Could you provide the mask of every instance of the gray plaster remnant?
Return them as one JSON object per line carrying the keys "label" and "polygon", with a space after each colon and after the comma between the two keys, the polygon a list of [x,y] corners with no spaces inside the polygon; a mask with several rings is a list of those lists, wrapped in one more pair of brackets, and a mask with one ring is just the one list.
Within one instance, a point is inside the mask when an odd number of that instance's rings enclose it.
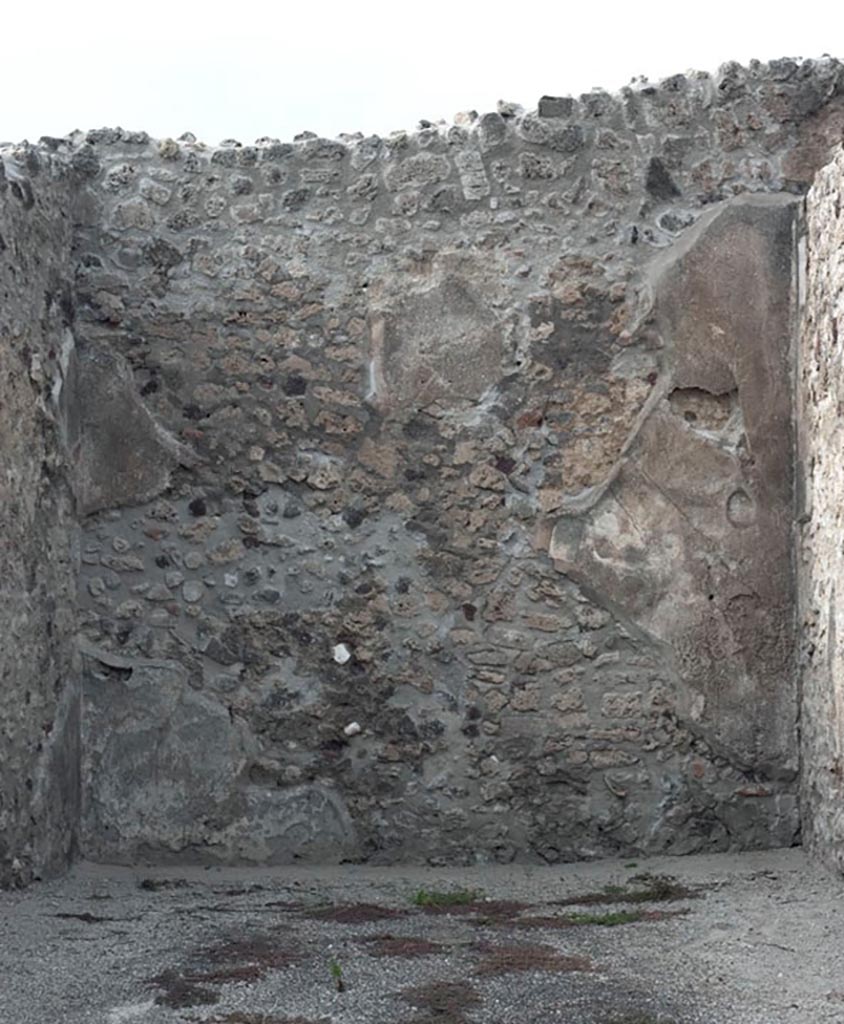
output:
{"label": "gray plaster remnant", "polygon": [[[704,215],[680,243],[656,260],[650,272],[653,306],[642,329],[657,332],[664,350],[662,376],[620,459],[604,483],[576,501],[555,529],[550,552],[559,569],[584,582],[671,649],[683,687],[678,709],[717,746],[773,777],[796,774],[795,725],[797,710],[793,649],[791,533],[793,490],[790,356],[794,313],[795,200],[777,195],[736,199]],[[684,417],[677,417],[678,389],[695,389],[696,414],[687,398]],[[709,410],[700,415],[703,396],[710,396]]]}
{"label": "gray plaster remnant", "polygon": [[394,293],[395,283],[384,281],[382,294],[371,311],[371,390],[374,400],[388,409],[412,406],[421,408],[443,400],[465,399],[478,400],[500,377],[504,351],[503,329],[494,312],[496,283],[486,284],[495,273],[489,265],[483,266],[456,253],[441,253],[435,263],[407,276],[400,291]]}
{"label": "gray plaster remnant", "polygon": [[148,859],[166,863],[186,858],[210,861],[279,864],[303,858],[331,864],[356,853],[355,831],[340,795],[326,785],[301,785],[273,791],[251,785],[246,771],[252,742],[245,728],[218,703],[191,687],[184,670],[179,664],[131,661],[85,646],[84,700],[86,704],[84,770],[88,781],[83,809],[89,856],[115,858],[127,863]]}
{"label": "gray plaster remnant", "polygon": [[83,515],[118,506],[136,504],[156,496],[167,488],[172,470],[178,465],[190,466],[196,463],[196,456],[161,427],[138,398],[133,374],[120,355],[102,346],[90,343],[78,353],[78,405],[80,412],[79,439],[74,447],[75,481],[79,512]]}

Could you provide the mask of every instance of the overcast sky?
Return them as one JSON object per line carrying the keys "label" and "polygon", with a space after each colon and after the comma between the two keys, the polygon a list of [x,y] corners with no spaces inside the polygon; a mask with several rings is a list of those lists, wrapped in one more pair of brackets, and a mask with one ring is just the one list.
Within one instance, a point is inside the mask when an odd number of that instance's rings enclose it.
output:
{"label": "overcast sky", "polygon": [[104,126],[144,129],[156,136],[176,136],[188,130],[210,144],[231,136],[247,143],[262,135],[287,139],[306,129],[330,137],[344,131],[386,134],[393,129],[414,127],[420,118],[450,120],[458,110],[492,110],[500,97],[533,106],[540,95],[577,94],[599,85],[614,91],[641,74],[652,80],[692,68],[714,71],[724,60],[797,56],[844,55],[844,6],[835,0],[806,0],[797,4],[708,1],[695,3],[626,2],[510,0],[506,3],[457,0],[345,0],[277,0],[271,3],[248,0],[135,0],[64,0],[60,3],[33,1],[3,4],[0,70],[0,140],[17,140]]}

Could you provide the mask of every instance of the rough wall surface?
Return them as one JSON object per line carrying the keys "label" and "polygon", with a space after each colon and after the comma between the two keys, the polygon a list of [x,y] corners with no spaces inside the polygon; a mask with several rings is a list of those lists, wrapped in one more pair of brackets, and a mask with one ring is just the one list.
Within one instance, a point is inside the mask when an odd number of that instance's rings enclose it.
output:
{"label": "rough wall surface", "polygon": [[0,161],[0,639],[0,884],[19,884],[64,867],[76,848],[79,810],[79,673],[75,658],[76,612],[76,568],[73,557],[75,517],[66,471],[65,442],[73,427],[66,403],[72,366],[69,184],[63,163],[53,163],[47,154],[27,151]]}
{"label": "rough wall surface", "polygon": [[793,776],[797,769],[792,548],[793,495],[792,380],[790,371],[795,307],[796,203],[792,196],[756,196],[721,204],[703,217],[654,265],[655,321],[662,342],[661,377],[616,469],[604,486],[568,502],[553,535],[551,553],[560,569],[612,598],[652,635],[668,643],[683,685],[676,697],[678,713],[735,762],[782,780]]}
{"label": "rough wall surface", "polygon": [[799,463],[803,476],[798,522],[800,534],[799,592],[802,698],[801,734],[803,751],[802,796],[805,813],[805,839],[810,848],[840,870],[844,867],[844,670],[838,620],[843,621],[844,573],[844,477],[841,458],[844,442],[844,373],[840,335],[844,313],[844,158],[840,151],[835,160],[820,173],[807,198],[805,253],[805,294],[799,353]]}
{"label": "rough wall surface", "polygon": [[626,91],[541,101],[538,113],[500,112],[387,138],[299,139],[209,150],[191,139],[158,143],[114,130],[63,144],[88,175],[79,197],[80,364],[91,424],[77,464],[86,511],[81,597],[86,652],[85,848],[92,857],[367,858],[378,860],[567,859],[646,850],[680,852],[793,843],[798,833],[790,529],[792,505],[789,355],[795,205],[843,125],[840,65],[781,62]]}
{"label": "rough wall surface", "polygon": [[684,852],[787,845],[799,839],[794,643],[792,354],[795,250],[802,196],[844,130],[844,69],[831,60],[738,67],[577,99],[544,97],[534,113],[503,104],[498,112],[379,139],[355,136],[205,147],[190,137],[159,142],[115,128],[43,143],[37,152],[72,192],[75,308],[72,413],[63,413],[82,535],[78,596],[83,664],[82,852],[98,859],[551,861],[645,852]]}

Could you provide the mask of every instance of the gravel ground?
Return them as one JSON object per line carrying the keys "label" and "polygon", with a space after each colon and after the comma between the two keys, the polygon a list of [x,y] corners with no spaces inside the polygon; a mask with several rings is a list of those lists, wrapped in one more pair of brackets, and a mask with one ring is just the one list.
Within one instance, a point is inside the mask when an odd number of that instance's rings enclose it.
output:
{"label": "gravel ground", "polygon": [[[536,1024],[823,1024],[844,1021],[844,884],[808,862],[800,849],[760,853],[539,867],[522,866],[455,869],[343,867],[315,869],[131,869],[80,864],[67,878],[0,896],[0,1024]],[[419,906],[425,900],[445,899],[445,905]]]}

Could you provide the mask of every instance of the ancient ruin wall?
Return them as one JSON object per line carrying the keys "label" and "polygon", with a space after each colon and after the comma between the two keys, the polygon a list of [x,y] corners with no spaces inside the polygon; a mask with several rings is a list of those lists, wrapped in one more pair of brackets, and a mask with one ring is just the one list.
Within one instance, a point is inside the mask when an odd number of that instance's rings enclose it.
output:
{"label": "ancient ruin wall", "polygon": [[840,65],[780,62],[577,99],[543,99],[537,112],[502,111],[407,135],[207,147],[106,130],[59,145],[80,175],[77,237],[80,369],[87,421],[75,463],[84,525],[80,598],[85,658],[85,851],[92,857],[121,858],[543,860],[790,844],[799,836],[793,648],[791,347],[798,203],[843,125]]}
{"label": "ancient ruin wall", "polygon": [[77,847],[79,809],[79,666],[76,660],[76,568],[73,557],[75,518],[66,469],[66,444],[73,429],[67,402],[72,374],[72,336],[70,183],[65,162],[53,163],[48,153],[29,150],[0,159],[0,639],[0,884],[19,884],[65,867]]}
{"label": "ancient ruin wall", "polygon": [[837,869],[844,868],[844,665],[838,630],[843,619],[842,602],[844,595],[844,477],[841,460],[844,449],[844,373],[842,369],[842,319],[844,315],[844,159],[840,150],[834,161],[820,173],[807,198],[806,233],[804,255],[805,295],[799,354],[799,463],[802,479],[800,504],[798,508],[802,704],[801,728],[803,753],[802,798],[804,807],[806,844]]}
{"label": "ancient ruin wall", "polygon": [[[388,137],[207,146],[113,129],[4,150],[1,225],[4,563],[0,884],[56,868],[72,853],[81,812],[83,854],[100,859],[551,861],[621,853],[684,852],[790,844],[798,839],[792,369],[801,197],[842,136],[844,75],[838,62],[777,62],[577,98],[544,98],[533,113],[504,104],[498,112]],[[827,842],[831,778],[824,773],[829,683],[815,654],[807,675],[806,773],[812,842]],[[820,532],[805,550],[803,620],[834,573]],[[826,390],[802,391],[805,453],[818,440]],[[84,688],[81,747],[77,669],[71,641],[79,605]],[[71,482],[82,531],[78,597],[74,595]],[[815,295],[825,288],[819,269],[834,244],[815,223]]]}

